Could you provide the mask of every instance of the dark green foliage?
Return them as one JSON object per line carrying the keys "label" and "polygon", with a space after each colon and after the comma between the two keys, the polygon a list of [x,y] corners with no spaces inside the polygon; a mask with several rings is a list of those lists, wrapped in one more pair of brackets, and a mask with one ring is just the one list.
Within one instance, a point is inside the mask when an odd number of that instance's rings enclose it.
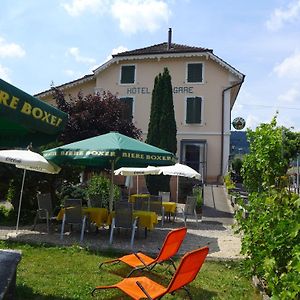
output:
{"label": "dark green foliage", "polygon": [[283,127],[282,126],[283,145],[284,145],[283,154],[285,158],[289,160],[289,159],[294,158],[297,156],[297,153],[300,153],[300,132],[292,132],[290,129]]}
{"label": "dark green foliage", "polygon": [[232,176],[234,181],[236,182],[240,182],[242,181],[241,176],[241,170],[243,165],[243,161],[239,158],[235,158],[232,162],[232,170],[233,172]]}
{"label": "dark green foliage", "polygon": [[[148,128],[147,143],[158,147],[176,154],[177,148],[177,141],[176,136],[177,132],[174,109],[171,77],[167,68],[165,68],[163,74],[159,73],[154,82],[154,87],[152,93],[150,120]],[[169,188],[170,176],[147,176],[147,185],[148,189],[151,194],[157,194],[159,190],[164,191],[169,191],[170,187]]]}
{"label": "dark green foliage", "polygon": [[60,187],[57,194],[60,204],[62,204],[63,205],[65,200],[69,198],[86,200],[86,192],[84,187],[79,184],[72,184],[71,182],[65,181],[64,181]]}
{"label": "dark green foliage", "polygon": [[70,101],[66,101],[63,93],[59,89],[54,89],[55,93],[54,95],[58,108],[69,114],[68,122],[64,131],[60,137],[60,139],[64,144],[73,142],[88,138],[107,133],[111,131],[116,131],[127,136],[139,139],[141,134],[141,131],[135,127],[131,120],[124,118],[125,112],[127,108],[125,104],[120,101],[117,97],[108,92],[103,92],[103,94],[91,95],[84,96],[80,92],[76,98],[71,97]]}
{"label": "dark green foliage", "polygon": [[8,226],[15,225],[16,223],[16,213],[14,209],[10,209],[5,207],[5,206],[0,205],[0,225],[4,226]]}

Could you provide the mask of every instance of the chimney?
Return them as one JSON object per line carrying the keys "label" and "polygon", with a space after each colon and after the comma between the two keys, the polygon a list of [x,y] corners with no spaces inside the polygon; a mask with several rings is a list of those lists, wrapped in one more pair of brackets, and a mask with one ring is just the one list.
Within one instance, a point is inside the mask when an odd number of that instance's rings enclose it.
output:
{"label": "chimney", "polygon": [[169,28],[168,35],[168,43],[167,50],[170,50],[171,49],[172,39],[172,28]]}

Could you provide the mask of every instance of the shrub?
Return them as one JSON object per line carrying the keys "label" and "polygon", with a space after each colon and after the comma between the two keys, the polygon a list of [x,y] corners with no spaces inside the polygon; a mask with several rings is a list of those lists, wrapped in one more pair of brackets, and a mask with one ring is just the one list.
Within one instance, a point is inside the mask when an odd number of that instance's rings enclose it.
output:
{"label": "shrub", "polygon": [[14,184],[14,181],[12,180],[10,180],[9,185],[6,196],[6,199],[7,201],[12,203],[14,198],[16,197],[16,188]]}
{"label": "shrub", "polygon": [[234,189],[235,187],[235,185],[232,179],[231,180],[231,176],[230,173],[227,173],[224,177],[224,181],[227,191],[230,192],[230,190]]}
{"label": "shrub", "polygon": [[[94,196],[98,196],[101,198],[103,207],[109,208],[109,204],[110,192],[111,182],[107,177],[100,175],[93,175],[88,183],[86,191],[87,196],[89,197]],[[114,197],[113,195],[114,201],[115,201],[119,199],[121,194],[118,186],[114,185],[113,189]]]}
{"label": "shrub", "polygon": [[[291,194],[284,190],[278,192],[274,189],[267,193],[252,193],[249,197],[249,202],[246,208],[249,214],[245,220],[240,212],[236,213],[239,226],[238,232],[242,232],[243,236],[242,243],[242,253],[246,255],[245,265],[245,269],[252,274],[256,275],[266,281],[268,290],[274,299],[299,299],[300,295],[300,226],[299,222],[300,218],[300,200],[299,195]],[[242,200],[240,205],[244,206]]]}
{"label": "shrub", "polygon": [[0,205],[0,224],[5,226],[10,225],[14,225],[16,221],[16,214],[13,208],[7,208],[3,205]]}
{"label": "shrub", "polygon": [[197,198],[197,207],[198,209],[202,208],[203,202],[203,188],[199,186],[195,186],[193,189],[193,196],[196,196]]}
{"label": "shrub", "polygon": [[85,200],[86,198],[86,192],[84,188],[79,185],[75,185],[69,182],[65,181],[64,181],[60,188],[57,195],[61,203],[59,204],[63,204],[65,200],[69,198],[80,199]]}

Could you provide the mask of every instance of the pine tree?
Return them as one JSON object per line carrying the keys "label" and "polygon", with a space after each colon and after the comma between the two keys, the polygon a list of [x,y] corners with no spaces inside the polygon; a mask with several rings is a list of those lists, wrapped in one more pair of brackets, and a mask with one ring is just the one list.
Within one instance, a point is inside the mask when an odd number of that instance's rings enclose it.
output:
{"label": "pine tree", "polygon": [[[154,87],[152,93],[150,120],[148,128],[147,143],[176,154],[177,148],[177,142],[176,135],[177,133],[175,117],[173,101],[173,95],[172,90],[171,77],[167,68],[165,68],[163,74],[159,73],[154,82]],[[170,191],[169,183],[171,177],[162,175],[160,176],[147,176],[147,185],[148,189],[151,194],[156,194],[160,191]]]}

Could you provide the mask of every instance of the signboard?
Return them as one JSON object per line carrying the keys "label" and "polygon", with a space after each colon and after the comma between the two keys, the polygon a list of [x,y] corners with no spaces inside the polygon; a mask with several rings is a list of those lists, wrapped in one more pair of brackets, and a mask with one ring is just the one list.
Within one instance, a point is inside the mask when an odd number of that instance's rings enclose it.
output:
{"label": "signboard", "polygon": [[242,117],[238,117],[234,119],[232,123],[233,127],[237,130],[242,130],[245,126],[246,122],[245,121]]}

